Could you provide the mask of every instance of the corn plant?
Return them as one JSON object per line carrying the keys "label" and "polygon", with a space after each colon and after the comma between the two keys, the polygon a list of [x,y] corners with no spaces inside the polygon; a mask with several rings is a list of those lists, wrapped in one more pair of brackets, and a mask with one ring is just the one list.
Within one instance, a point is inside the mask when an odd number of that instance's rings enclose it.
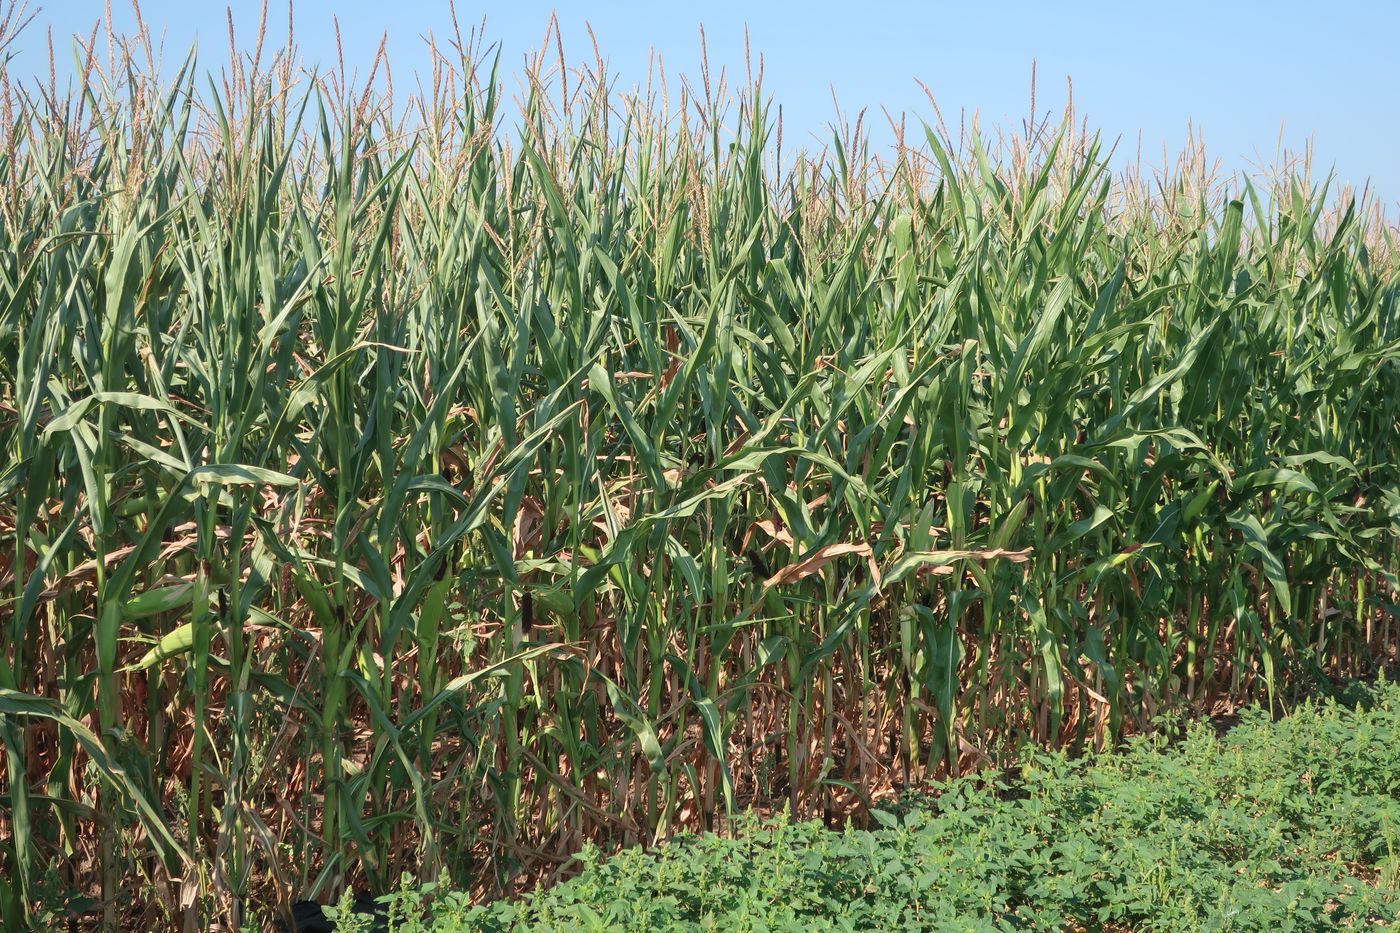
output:
{"label": "corn plant", "polygon": [[720,829],[745,806],[856,820],[891,787],[1012,763],[1025,744],[1101,749],[1169,714],[1206,713],[1259,697],[1275,705],[1336,673],[1365,672],[1393,657],[1400,493],[1400,272],[1386,215],[1293,167],[1273,179],[1213,177],[1195,153],[1153,177],[1120,174],[1069,114],[1013,139],[936,130],[880,153],[857,126],[835,128],[825,150],[793,152],[760,82],[732,92],[710,76],[674,95],[615,92],[603,66],[530,65],[518,112],[507,122],[496,61],[458,35],[414,97],[294,68],[291,49],[208,80],[192,56],[163,78],[135,40],[80,41],[69,95],[0,71],[0,542],[0,740],[4,746],[0,911],[19,926],[54,887],[87,897],[105,922],[257,923],[290,899],[388,885],[405,869],[492,896],[553,872],[584,845],[652,844],[684,829]]}

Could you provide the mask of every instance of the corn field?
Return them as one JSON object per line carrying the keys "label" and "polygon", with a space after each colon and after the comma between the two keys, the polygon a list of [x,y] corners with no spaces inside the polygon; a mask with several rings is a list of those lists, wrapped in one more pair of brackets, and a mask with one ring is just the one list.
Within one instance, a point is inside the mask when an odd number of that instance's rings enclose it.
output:
{"label": "corn field", "polygon": [[1388,217],[1291,163],[1269,178],[1217,178],[1198,150],[1154,172],[1115,173],[1105,145],[1066,116],[1001,135],[900,123],[896,147],[873,147],[862,121],[837,125],[823,147],[787,142],[758,74],[731,90],[718,75],[619,93],[598,64],[535,59],[512,105],[494,57],[468,37],[432,49],[434,67],[407,97],[378,70],[361,86],[259,51],[212,79],[191,59],[161,78],[139,39],[108,46],[80,42],[74,91],[0,72],[0,189],[0,902],[6,927],[27,923],[52,891],[85,891],[102,922],[240,929],[292,898],[391,883],[405,870],[492,896],[557,873],[583,844],[646,845],[756,807],[845,821],[883,793],[943,774],[1008,767],[1026,744],[1100,749],[1167,716],[1212,713],[1336,675],[1369,673],[1396,655],[1400,512],[1400,266]]}

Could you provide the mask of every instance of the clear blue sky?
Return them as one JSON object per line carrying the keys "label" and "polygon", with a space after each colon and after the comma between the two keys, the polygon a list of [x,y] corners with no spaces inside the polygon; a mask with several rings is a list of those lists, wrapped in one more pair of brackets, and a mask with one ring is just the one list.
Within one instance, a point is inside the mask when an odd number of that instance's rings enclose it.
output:
{"label": "clear blue sky", "polygon": [[[700,23],[705,26],[712,65],[742,77],[745,24],[753,50],[766,60],[766,86],[785,111],[785,139],[815,140],[833,116],[832,91],[850,114],[866,106],[934,118],[916,79],[929,85],[950,123],[960,111],[980,112],[983,124],[1018,126],[1028,111],[1031,60],[1038,60],[1038,111],[1063,108],[1065,75],[1073,76],[1076,109],[1125,152],[1136,152],[1140,130],[1146,154],[1179,150],[1192,124],[1204,135],[1209,152],[1231,170],[1274,161],[1279,141],[1297,151],[1312,137],[1317,168],[1335,166],[1339,179],[1359,184],[1368,178],[1395,214],[1400,197],[1400,4],[1378,0],[1244,2],[1240,0],[1157,2],[954,2],[894,3],[673,2],[569,4],[458,1],[463,28],[486,17],[486,38],[502,43],[507,70],[516,72],[524,54],[541,43],[551,10],[558,9],[569,59],[592,58],[584,23],[591,22],[605,56],[624,86],[644,80],[649,49],[658,50],[671,72],[697,73]],[[382,33],[387,33],[397,83],[426,62],[422,35],[451,33],[446,0],[295,0],[296,35],[305,61],[329,64],[336,58],[330,16],[339,16],[348,68],[366,72]],[[199,37],[203,63],[216,68],[227,56],[225,5],[217,0],[141,0],[146,21],[166,40],[168,62]],[[70,35],[101,18],[105,0],[29,0],[43,10],[23,40],[11,73],[48,74],[44,34],[50,25],[66,61]],[[260,3],[238,0],[232,4],[239,45],[252,46]],[[286,0],[271,0],[269,42],[285,34]],[[119,28],[133,23],[129,0],[110,0]],[[0,0],[1,11],[17,0]]]}

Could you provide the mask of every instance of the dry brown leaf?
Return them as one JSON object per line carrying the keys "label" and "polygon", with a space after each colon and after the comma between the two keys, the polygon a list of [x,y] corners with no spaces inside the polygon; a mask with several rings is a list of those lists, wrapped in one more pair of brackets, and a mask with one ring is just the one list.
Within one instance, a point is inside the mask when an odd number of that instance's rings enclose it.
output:
{"label": "dry brown leaf", "polygon": [[764,532],[769,538],[778,543],[784,544],[790,548],[794,546],[794,540],[790,532],[775,519],[767,519],[754,522],[751,527]]}
{"label": "dry brown leaf", "polygon": [[542,504],[537,498],[528,496],[523,498],[516,514],[513,526],[513,546],[515,559],[519,560],[538,545],[544,513]]}
{"label": "dry brown leaf", "polygon": [[[1029,560],[1033,549],[1012,550],[998,548],[983,550],[956,550],[928,552],[925,556],[931,559],[950,561],[968,559],[982,560],[1003,559],[1013,563],[1024,563]],[[918,568],[916,573],[920,575],[946,576],[954,574],[957,569],[950,563],[930,563]]]}
{"label": "dry brown leaf", "polygon": [[819,548],[804,559],[782,568],[765,581],[765,588],[801,580],[818,572],[833,560],[843,555],[858,554],[868,557],[872,555],[871,545],[864,543],[840,542]]}
{"label": "dry brown leaf", "polygon": [[867,563],[871,578],[876,590],[879,591],[882,585],[882,575],[878,564],[871,553],[867,555]]}

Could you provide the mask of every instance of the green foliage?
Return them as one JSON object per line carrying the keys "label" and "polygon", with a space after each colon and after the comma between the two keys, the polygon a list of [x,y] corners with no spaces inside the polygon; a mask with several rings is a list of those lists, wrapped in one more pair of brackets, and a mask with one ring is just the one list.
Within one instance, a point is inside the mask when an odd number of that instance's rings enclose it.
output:
{"label": "green foliage", "polygon": [[415,915],[413,930],[452,931],[872,930],[991,931],[1002,930],[1321,931],[1400,922],[1400,893],[1395,889],[1400,841],[1400,688],[1385,684],[1368,694],[1369,707],[1352,710],[1331,702],[1308,706],[1277,723],[1255,708],[1224,736],[1197,724],[1175,746],[1138,738],[1125,751],[1072,760],[1061,754],[1032,754],[1013,783],[949,782],[930,797],[904,801],[897,812],[876,811],[878,829],[830,831],[818,824],[744,819],[736,837],[684,836],[648,853],[636,848],[600,862],[595,849],[584,852],[578,877],[515,902],[472,908],[465,900],[409,887],[388,900]]}
{"label": "green foliage", "polygon": [[1211,180],[1187,164],[1160,177],[1114,179],[1099,143],[1066,120],[990,151],[981,135],[928,138],[879,160],[857,132],[837,132],[821,154],[778,146],[777,112],[760,88],[668,102],[616,94],[604,74],[528,75],[517,127],[502,127],[500,76],[465,43],[413,102],[304,77],[289,51],[207,83],[192,59],[160,81],[140,50],[113,43],[115,67],[87,62],[70,99],[0,74],[0,743],[4,770],[0,921],[23,924],[54,865],[112,926],[243,924],[243,905],[381,886],[404,870],[497,893],[589,840],[608,850],[722,825],[743,802],[785,807],[798,818],[851,810],[887,783],[1010,764],[1023,746],[1102,748],[1159,720],[1261,697],[1281,705],[1296,684],[1363,670],[1395,649],[1400,490],[1400,266],[1386,219],[1294,171],[1266,182]]}

